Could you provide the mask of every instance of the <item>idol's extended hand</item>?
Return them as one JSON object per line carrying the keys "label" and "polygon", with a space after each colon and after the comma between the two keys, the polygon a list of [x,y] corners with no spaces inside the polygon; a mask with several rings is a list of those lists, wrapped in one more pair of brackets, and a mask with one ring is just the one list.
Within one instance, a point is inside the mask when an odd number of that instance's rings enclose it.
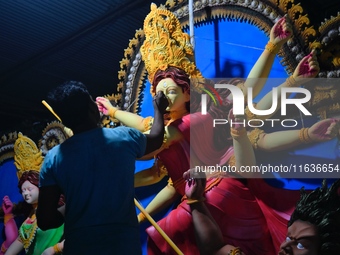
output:
{"label": "idol's extended hand", "polygon": [[317,142],[322,142],[330,140],[334,138],[339,134],[340,126],[340,119],[336,119],[332,118],[330,119],[326,119],[318,122],[309,128],[308,133],[309,136],[312,141]]}
{"label": "idol's extended hand", "polygon": [[206,180],[205,176],[202,176],[202,173],[198,173],[193,169],[184,172],[183,177],[185,179],[186,183],[185,189],[185,193],[188,199],[197,200],[201,200],[203,196],[206,184]]}
{"label": "idol's extended hand", "polygon": [[168,100],[162,91],[159,91],[153,98],[153,104],[154,108],[159,110],[162,113],[164,113],[169,104]]}
{"label": "idol's extended hand", "polygon": [[9,197],[8,196],[4,196],[2,204],[2,208],[3,210],[5,215],[13,213],[12,212],[13,208],[13,204]]}
{"label": "idol's extended hand", "polygon": [[240,130],[245,128],[247,123],[246,119],[244,115],[234,115],[233,113],[233,109],[231,109],[228,114],[228,119],[231,127],[236,130]]}
{"label": "idol's extended hand", "polygon": [[247,124],[246,120],[245,115],[235,115],[234,116],[233,111],[232,108],[229,112],[228,117],[230,125],[230,133],[233,138],[237,140],[247,134],[246,128]]}
{"label": "idol's extended hand", "polygon": [[281,46],[291,38],[292,34],[292,29],[291,25],[286,16],[285,16],[275,23],[270,32],[270,42],[271,42],[279,46],[280,49],[281,47]]}
{"label": "idol's extended hand", "polygon": [[294,77],[295,81],[301,84],[306,78],[313,78],[318,74],[320,70],[315,51],[312,51],[311,53],[306,56],[300,61],[293,74],[293,79]]}
{"label": "idol's extended hand", "polygon": [[96,99],[96,103],[98,107],[98,110],[102,113],[107,116],[110,116],[110,113],[117,109],[116,107],[112,106],[111,102],[106,98],[102,97],[97,97]]}

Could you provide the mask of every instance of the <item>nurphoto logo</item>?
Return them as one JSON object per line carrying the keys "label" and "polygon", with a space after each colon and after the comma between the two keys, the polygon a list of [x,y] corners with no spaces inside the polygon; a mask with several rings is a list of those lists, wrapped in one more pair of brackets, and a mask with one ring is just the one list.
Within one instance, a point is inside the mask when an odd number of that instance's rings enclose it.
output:
{"label": "nurphoto logo", "polygon": [[[277,87],[272,87],[272,104],[270,109],[264,110],[260,110],[256,109],[253,105],[253,88],[249,87],[247,90],[247,103],[249,111],[254,114],[258,116],[265,116],[273,114],[277,110],[279,102],[280,101],[281,116],[287,116],[287,105],[294,105],[306,116],[310,116],[312,115],[306,108],[303,104],[308,102],[311,98],[311,94],[309,90],[304,88],[296,87],[284,87],[280,89],[280,95]],[[233,113],[236,115],[244,115],[245,105],[245,97],[242,90],[238,87],[234,85],[228,84],[214,84],[214,88],[223,89],[227,89],[231,92],[233,99]],[[263,120],[259,119],[251,119],[247,120],[243,120],[243,122],[239,122],[233,124],[244,124],[242,125],[246,126],[246,124],[251,127],[262,127],[265,122],[271,123],[272,127],[274,126],[275,122],[280,122],[282,127],[294,127],[298,125],[297,121],[293,119],[267,119]],[[206,116],[207,112],[207,94],[201,94],[201,114]],[[229,122],[227,119],[214,119],[213,123],[214,127],[217,125],[226,124]],[[299,93],[304,95],[304,97],[296,98],[289,98],[289,94],[293,93]],[[231,125],[234,123],[229,123]]]}

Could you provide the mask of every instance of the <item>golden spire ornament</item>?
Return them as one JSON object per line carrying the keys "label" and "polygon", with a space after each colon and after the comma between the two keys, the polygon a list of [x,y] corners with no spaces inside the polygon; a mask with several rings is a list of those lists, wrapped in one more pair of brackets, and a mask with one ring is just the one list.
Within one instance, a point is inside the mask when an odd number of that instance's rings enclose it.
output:
{"label": "golden spire ornament", "polygon": [[165,9],[157,8],[156,4],[152,3],[151,6],[151,11],[146,17],[144,21],[144,27],[145,39],[141,49],[142,58],[145,63],[145,66],[148,73],[148,78],[151,84],[158,69],[165,70],[170,66],[179,68],[183,70],[188,74],[190,78],[203,78],[202,74],[197,68],[193,60],[193,49],[190,43],[190,38],[188,34],[182,32],[180,23],[176,16],[171,12]]}
{"label": "golden spire ornament", "polygon": [[34,170],[39,172],[42,165],[44,159],[41,152],[36,145],[33,140],[32,140],[26,136],[19,132],[17,140],[15,141],[14,148],[15,155],[14,157],[15,161],[14,163],[17,169],[17,173],[18,179],[20,179],[23,173],[26,171]]}

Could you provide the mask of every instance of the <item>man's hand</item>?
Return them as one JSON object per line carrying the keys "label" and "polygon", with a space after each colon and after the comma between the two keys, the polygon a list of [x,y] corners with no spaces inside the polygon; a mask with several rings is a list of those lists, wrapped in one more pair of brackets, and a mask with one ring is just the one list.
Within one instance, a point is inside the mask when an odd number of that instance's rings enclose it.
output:
{"label": "man's hand", "polygon": [[147,145],[144,156],[150,154],[148,153],[154,152],[159,149],[162,145],[164,137],[164,114],[167,107],[169,103],[163,92],[159,92],[153,97],[154,117],[154,121],[149,134],[145,135],[147,136]]}
{"label": "man's hand", "polygon": [[154,109],[158,109],[160,112],[164,114],[166,109],[167,108],[169,104],[168,100],[162,91],[159,91],[153,98],[153,105]]}

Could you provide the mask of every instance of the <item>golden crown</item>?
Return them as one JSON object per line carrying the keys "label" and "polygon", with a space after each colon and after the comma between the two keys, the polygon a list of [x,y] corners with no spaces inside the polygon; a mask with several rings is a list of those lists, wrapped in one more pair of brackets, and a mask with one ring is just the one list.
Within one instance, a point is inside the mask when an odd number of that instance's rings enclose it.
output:
{"label": "golden crown", "polygon": [[19,179],[21,178],[22,174],[26,171],[32,170],[39,171],[42,165],[44,159],[41,152],[33,141],[29,138],[21,133],[19,133],[17,139],[14,144],[14,149],[15,155],[14,157],[15,161],[14,163],[17,169],[17,175]]}
{"label": "golden crown", "polygon": [[145,39],[141,48],[141,52],[145,65],[150,83],[152,83],[157,70],[165,70],[170,66],[176,67],[184,70],[188,74],[190,78],[203,78],[202,74],[197,68],[193,60],[193,49],[190,43],[190,38],[188,34],[182,32],[180,23],[176,16],[171,12],[165,9],[157,8],[156,4],[152,3],[151,6],[151,11],[146,17],[144,21],[144,27]]}

